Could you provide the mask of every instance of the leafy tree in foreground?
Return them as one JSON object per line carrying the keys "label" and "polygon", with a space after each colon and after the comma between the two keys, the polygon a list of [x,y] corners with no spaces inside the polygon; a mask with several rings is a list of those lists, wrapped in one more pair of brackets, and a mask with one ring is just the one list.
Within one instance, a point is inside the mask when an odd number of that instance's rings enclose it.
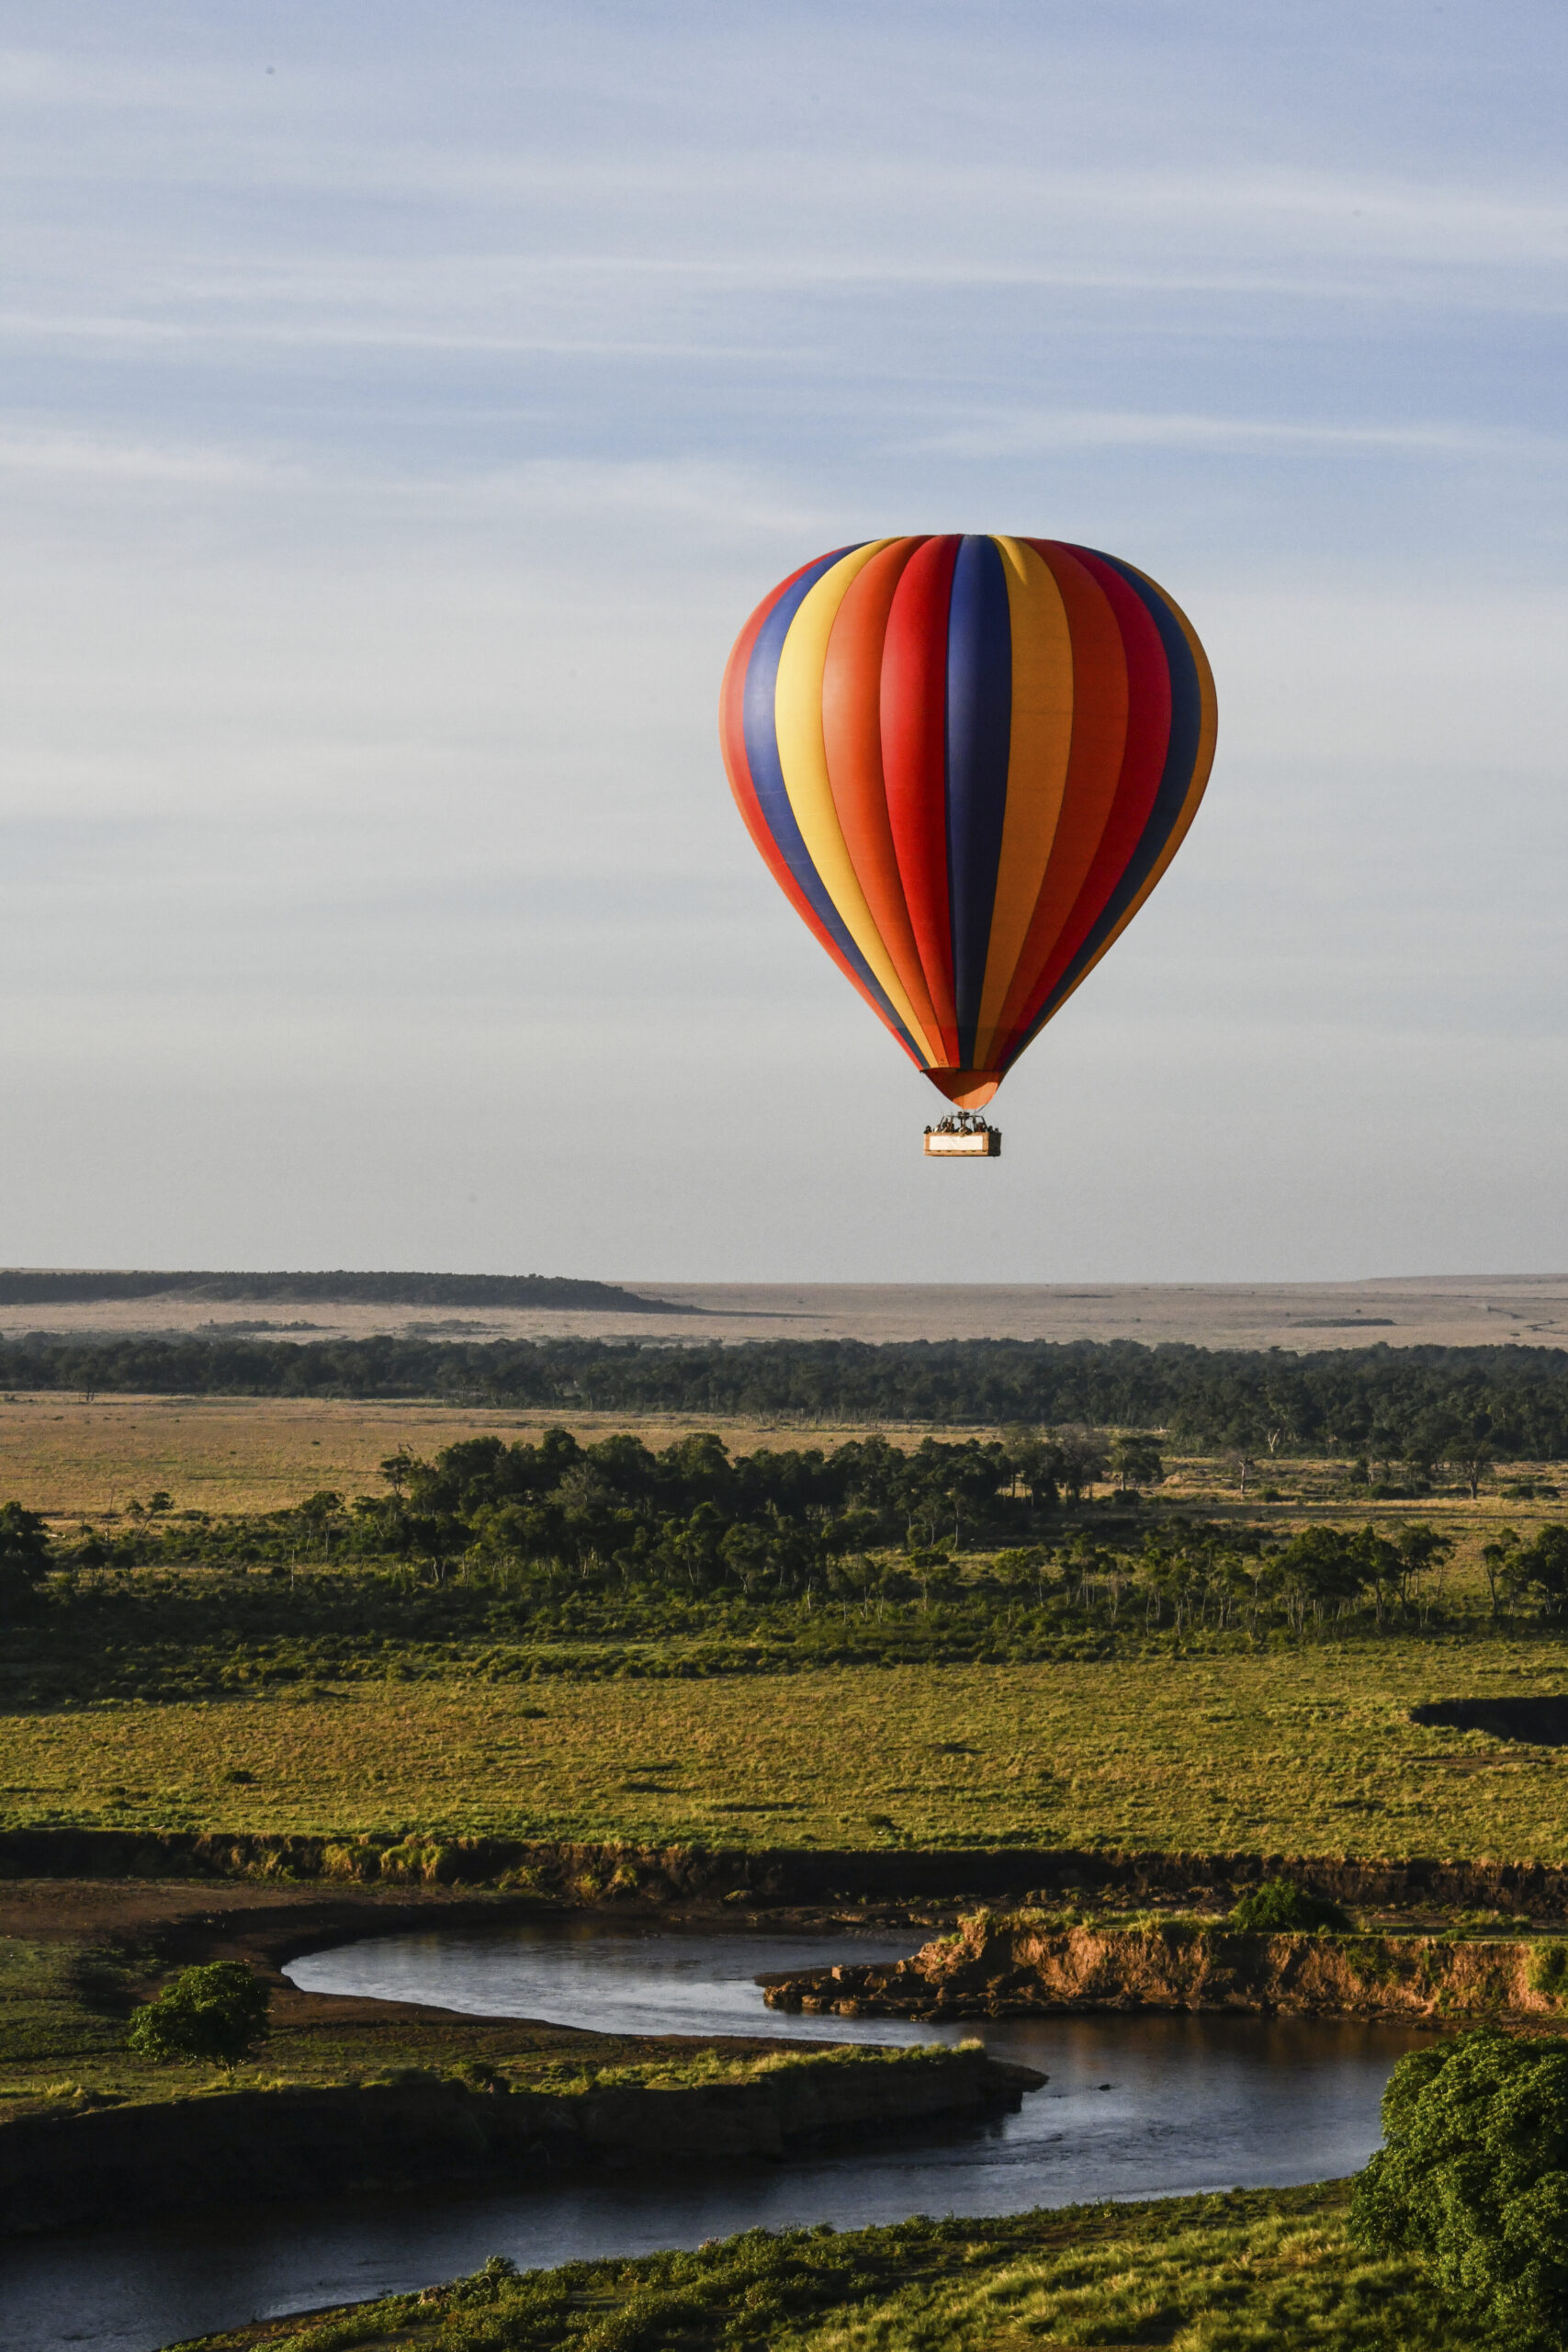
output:
{"label": "leafy tree in foreground", "polygon": [[1356,2180],[1351,2231],[1373,2249],[1425,2256],[1439,2286],[1456,2304],[1524,2352],[1568,2346],[1568,2040],[1520,2040],[1489,2028],[1411,2053],[1396,2065],[1382,2099],[1385,2144]]}
{"label": "leafy tree in foreground", "polygon": [[267,1985],[241,1962],[220,1962],[185,1969],[153,2001],[136,2009],[128,2036],[129,2046],[140,2054],[158,2061],[197,2059],[231,2068],[267,2035],[270,1995]]}

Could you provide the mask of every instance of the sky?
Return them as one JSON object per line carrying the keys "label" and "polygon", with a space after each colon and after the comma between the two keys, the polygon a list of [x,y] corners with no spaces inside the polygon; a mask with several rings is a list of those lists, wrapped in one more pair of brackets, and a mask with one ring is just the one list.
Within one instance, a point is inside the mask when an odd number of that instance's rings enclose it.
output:
{"label": "sky", "polygon": [[[0,4],[0,1262],[33,1265],[422,1268],[716,1281],[1267,1281],[1562,1269],[1568,1135],[1564,314],[1568,300],[1568,21],[1560,6],[1120,0],[987,4],[365,0]],[[1153,900],[1001,1090],[999,1162],[928,1163],[920,1131],[943,1107],[787,908],[734,814],[716,745],[715,700],[728,646],[766,589],[822,549],[888,532],[1043,534],[1111,549],[1155,575],[1192,617],[1217,675],[1221,746],[1204,808]]]}

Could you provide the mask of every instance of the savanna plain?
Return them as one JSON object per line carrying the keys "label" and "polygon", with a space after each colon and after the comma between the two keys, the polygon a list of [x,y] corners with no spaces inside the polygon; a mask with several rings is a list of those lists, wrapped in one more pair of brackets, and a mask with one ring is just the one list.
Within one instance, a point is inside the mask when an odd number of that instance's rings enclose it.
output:
{"label": "savanna plain", "polygon": [[[694,1417],[548,1416],[349,1402],[41,1397],[0,1406],[0,1489],[48,1521],[71,1606],[15,1626],[0,1684],[8,1708],[0,1821],[335,1835],[394,1831],[742,1846],[1134,1846],[1150,1849],[1568,1860],[1568,1748],[1411,1719],[1433,1702],[1551,1695],[1568,1688],[1568,1627],[1532,1609],[1496,1610],[1483,1554],[1553,1525],[1568,1467],[1515,1464],[1472,1498],[1462,1481],[1391,1498],[1346,1487],[1347,1464],[1292,1458],[1240,1487],[1233,1463],[1165,1457],[1159,1483],[1127,1500],[1112,1480],[1089,1481],[1080,1508],[1035,1521],[1043,1542],[901,1543],[903,1597],[824,1575],[769,1609],[727,1583],[664,1586],[658,1606],[638,1604],[594,1563],[519,1608],[520,1570],[471,1551],[438,1558],[396,1530],[355,1553],[331,1539],[359,1493],[388,1499],[385,1461],[429,1458],[474,1440],[533,1448],[553,1424],[587,1452],[626,1432],[652,1451],[689,1446],[712,1427]],[[1286,1544],[1316,1527],[1373,1528],[1391,1538],[1417,1523],[1451,1546],[1382,1622],[1339,1608],[1248,1627],[1241,1607],[1150,1608],[1137,1571],[1164,1544]],[[726,1421],[716,1433],[732,1454],[831,1451],[865,1432]],[[1038,1609],[1036,1554],[1056,1552],[1056,1613]],[[943,1449],[1001,1447],[1001,1430],[944,1428]],[[896,1423],[886,1434],[908,1455],[930,1435]],[[237,1547],[214,1542],[226,1519],[243,1532]]]}
{"label": "savanna plain", "polygon": [[[750,2080],[767,2045],[662,2046],[339,2000],[314,2011],[275,1971],[312,1903],[477,1903],[639,1901],[638,1858],[723,1853],[764,1864],[783,1853],[833,1857],[836,1904],[883,1908],[901,1855],[1076,1856],[1111,1907],[1119,1856],[1204,1857],[1199,1875],[1340,1861],[1568,1866],[1568,1624],[1559,1615],[1568,1466],[1465,1446],[1326,1452],[1182,1446],[1168,1430],[697,1411],[16,1391],[0,1407],[0,1501],[9,1501],[6,1646],[0,1666],[0,2124],[212,2096],[215,2077],[194,2057],[162,2066],[128,2050],[126,2018],[188,1959],[236,1954],[274,1984],[274,2037],[216,2082],[220,2090],[435,2078],[543,2092]],[[1375,2249],[1347,2229],[1348,2190],[1333,2185],[874,2232],[757,2233],[697,2252],[514,2277],[506,2265],[417,2296],[243,2328],[222,2346],[833,2346],[1085,2345],[1401,2346],[1519,2341],[1472,2310],[1461,2324],[1414,2254]]]}

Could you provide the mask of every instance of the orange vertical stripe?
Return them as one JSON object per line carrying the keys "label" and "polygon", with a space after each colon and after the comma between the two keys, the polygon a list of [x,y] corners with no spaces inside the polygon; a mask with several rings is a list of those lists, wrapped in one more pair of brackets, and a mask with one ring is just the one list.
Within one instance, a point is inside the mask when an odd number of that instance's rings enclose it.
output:
{"label": "orange vertical stripe", "polygon": [[921,1026],[934,1042],[942,1034],[908,916],[888,813],[882,752],[882,662],[888,615],[903,571],[924,539],[908,537],[892,542],[864,566],[846,592],[831,631],[822,681],[822,726],[829,781],[847,849],[874,921]]}

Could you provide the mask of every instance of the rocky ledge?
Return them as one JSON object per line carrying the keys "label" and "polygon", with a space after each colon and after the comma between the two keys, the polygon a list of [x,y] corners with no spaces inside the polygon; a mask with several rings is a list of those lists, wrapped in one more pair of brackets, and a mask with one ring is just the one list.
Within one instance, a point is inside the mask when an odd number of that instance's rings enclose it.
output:
{"label": "rocky ledge", "polygon": [[762,1977],[765,2000],[775,2008],[851,2016],[890,2016],[933,2021],[1089,2009],[1209,2010],[1420,2019],[1472,2016],[1556,2017],[1568,1998],[1568,1938],[1512,1940],[1348,1933],[1252,1934],[1178,1917],[1104,1927],[1052,1915],[981,1912],[961,1919],[956,1934],[936,1938],[908,1960]]}

